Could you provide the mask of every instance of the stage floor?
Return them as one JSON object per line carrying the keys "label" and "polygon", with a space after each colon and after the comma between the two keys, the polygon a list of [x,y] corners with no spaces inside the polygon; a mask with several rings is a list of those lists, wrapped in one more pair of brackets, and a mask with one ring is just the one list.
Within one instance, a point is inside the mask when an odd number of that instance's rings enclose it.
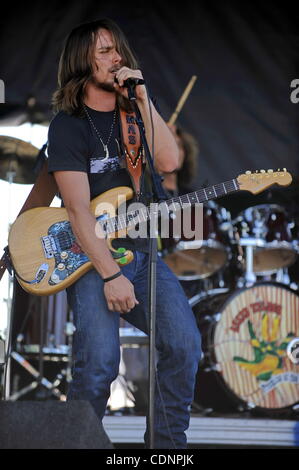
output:
{"label": "stage floor", "polygon": [[[265,447],[294,447],[299,446],[299,421],[293,420],[251,418],[245,419],[241,417],[231,418],[227,417],[221,418],[192,416],[190,422],[190,426],[187,432],[187,438],[189,446],[193,448],[198,445],[201,448],[215,446],[227,447],[238,446],[254,447],[258,446]],[[113,444],[129,444],[131,448],[133,443],[139,447],[143,442],[143,436],[145,428],[145,416],[127,416],[105,416],[103,423],[105,430]]]}

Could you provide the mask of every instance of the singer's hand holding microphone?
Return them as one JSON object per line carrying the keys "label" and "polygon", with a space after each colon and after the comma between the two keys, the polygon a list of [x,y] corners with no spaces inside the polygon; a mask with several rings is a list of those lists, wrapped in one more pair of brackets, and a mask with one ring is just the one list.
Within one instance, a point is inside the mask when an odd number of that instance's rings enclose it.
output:
{"label": "singer's hand holding microphone", "polygon": [[127,97],[128,97],[128,92],[134,92],[137,99],[141,99],[141,100],[146,98],[146,89],[144,85],[145,82],[143,78],[141,70],[134,70],[127,67],[122,67],[115,73],[114,82],[114,87],[117,92]]}

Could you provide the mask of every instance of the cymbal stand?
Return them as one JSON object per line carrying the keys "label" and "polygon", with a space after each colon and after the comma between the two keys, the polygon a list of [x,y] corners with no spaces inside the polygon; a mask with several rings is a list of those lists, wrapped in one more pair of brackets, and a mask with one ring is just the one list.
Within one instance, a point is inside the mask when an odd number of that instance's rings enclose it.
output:
{"label": "cymbal stand", "polygon": [[[44,377],[41,376],[40,372],[31,365],[25,358],[15,351],[11,351],[11,357],[33,376],[36,380],[27,386],[15,393],[7,397],[7,401],[15,401],[24,395],[30,392],[40,386],[44,387],[52,394],[57,398],[62,401],[66,401],[66,396],[56,387],[60,384],[62,376],[55,379],[53,383]],[[62,373],[65,371],[61,371],[61,375]]]}
{"label": "cymbal stand", "polygon": [[[18,352],[14,350],[10,351],[9,356],[7,360],[13,359],[36,379],[28,385],[14,393],[6,395],[5,400],[10,401],[15,401],[26,394],[36,389],[37,389],[39,399],[45,398],[41,392],[41,388],[44,387],[57,398],[63,401],[67,400],[65,396],[57,387],[61,381],[62,375],[58,383],[57,378],[52,382],[43,376],[44,370],[44,359],[43,355],[44,351],[44,330],[45,316],[47,305],[47,298],[45,297],[41,299],[41,307],[39,311],[40,319],[40,342],[38,354],[39,370],[38,370]],[[18,334],[17,343],[21,343],[23,338],[23,334]]]}
{"label": "cymbal stand", "polygon": [[[54,396],[61,401],[66,401],[66,395],[57,388],[65,377],[67,383],[70,383],[72,379],[72,347],[73,335],[75,328],[72,319],[72,313],[70,310],[69,313],[70,321],[66,322],[65,329],[65,333],[68,338],[68,343],[67,366],[62,368],[57,374],[52,382],[45,377],[44,376],[44,355],[46,348],[44,343],[45,341],[45,319],[47,307],[47,297],[42,298],[40,313],[40,334],[39,357],[39,365],[38,370],[34,367],[17,351],[12,351],[10,356],[30,374],[36,379],[28,385],[7,397],[7,401],[17,401],[20,397],[37,389],[37,399],[48,399],[48,394]],[[46,395],[41,391],[45,389],[49,392]],[[22,341],[22,335],[19,335],[19,336]]]}
{"label": "cymbal stand", "polygon": [[45,339],[44,335],[45,325],[45,320],[47,305],[47,298],[42,296],[41,301],[41,306],[39,314],[40,316],[40,331],[39,360],[39,364],[38,368],[39,372],[39,376],[37,377],[38,381],[38,385],[36,393],[37,398],[43,399],[42,387],[44,384],[43,385],[42,381],[44,374],[44,353]]}
{"label": "cymbal stand", "polygon": [[73,314],[71,310],[69,310],[69,320],[66,324],[65,329],[65,333],[68,339],[68,360],[66,370],[66,380],[69,384],[72,380],[72,364],[73,356],[72,358],[73,344],[73,335],[76,329],[74,325],[73,318]]}
{"label": "cymbal stand", "polygon": [[[2,377],[1,378],[3,390],[2,398],[5,399],[9,395],[10,385],[10,370],[11,366],[10,361],[10,347],[11,329],[12,321],[11,317],[12,299],[12,291],[13,277],[11,269],[7,269],[8,273],[8,281],[7,300],[6,333],[5,337],[4,348],[5,356],[6,360],[4,364]],[[12,186],[16,173],[14,166],[14,161],[10,161],[9,169],[6,173],[6,180],[9,184],[8,199],[8,216],[7,227],[8,233],[10,229],[11,217],[11,198]]]}

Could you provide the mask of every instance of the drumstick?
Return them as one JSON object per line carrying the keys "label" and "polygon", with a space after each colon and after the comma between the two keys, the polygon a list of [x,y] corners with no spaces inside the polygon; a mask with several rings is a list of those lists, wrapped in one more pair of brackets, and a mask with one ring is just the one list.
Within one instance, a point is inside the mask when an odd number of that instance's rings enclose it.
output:
{"label": "drumstick", "polygon": [[178,116],[178,115],[182,108],[192,89],[196,80],[197,80],[197,76],[194,75],[190,80],[178,103],[176,108],[174,112],[168,122],[169,125],[173,125],[175,122]]}

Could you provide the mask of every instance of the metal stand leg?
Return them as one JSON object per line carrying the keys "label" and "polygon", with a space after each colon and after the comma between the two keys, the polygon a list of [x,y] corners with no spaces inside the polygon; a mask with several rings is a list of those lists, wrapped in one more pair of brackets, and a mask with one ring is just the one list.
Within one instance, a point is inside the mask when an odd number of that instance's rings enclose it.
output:
{"label": "metal stand leg", "polygon": [[[15,359],[19,364],[29,372],[32,376],[36,378],[36,381],[32,382],[29,386],[27,386],[18,392],[12,395],[7,398],[8,401],[16,401],[17,399],[41,385],[47,389],[57,398],[62,401],[66,401],[66,396],[59,391],[57,387],[57,381],[51,382],[44,377],[41,376],[40,372],[33,367],[27,360],[17,352],[13,351],[11,354],[11,358]],[[66,371],[62,369],[61,374],[65,375]]]}
{"label": "metal stand leg", "polygon": [[[13,359],[24,368],[27,372],[33,376],[35,380],[30,384],[20,390],[16,391],[10,395],[8,392],[4,398],[8,401],[14,401],[36,389],[36,397],[39,399],[46,399],[49,397],[45,395],[45,389],[47,390],[49,395],[53,395],[58,399],[62,401],[66,401],[66,395],[59,390],[58,387],[64,378],[69,383],[72,379],[71,373],[72,369],[72,337],[75,329],[71,316],[73,312],[69,311],[70,321],[66,322],[64,333],[68,339],[67,353],[65,350],[64,358],[67,354],[67,364],[57,374],[53,381],[48,380],[44,375],[44,370],[45,354],[49,354],[48,349],[45,345],[45,335],[47,332],[45,328],[47,318],[48,306],[47,297],[43,297],[40,307],[36,313],[38,313],[40,317],[39,344],[39,348],[36,352],[38,361],[38,370],[17,351],[11,351],[7,356],[9,363]],[[50,353],[56,350],[53,348]],[[23,338],[22,334],[18,335]]]}
{"label": "metal stand leg", "polygon": [[253,246],[246,246],[246,269],[245,278],[246,286],[249,286],[255,283],[256,281],[256,276],[253,270]]}

